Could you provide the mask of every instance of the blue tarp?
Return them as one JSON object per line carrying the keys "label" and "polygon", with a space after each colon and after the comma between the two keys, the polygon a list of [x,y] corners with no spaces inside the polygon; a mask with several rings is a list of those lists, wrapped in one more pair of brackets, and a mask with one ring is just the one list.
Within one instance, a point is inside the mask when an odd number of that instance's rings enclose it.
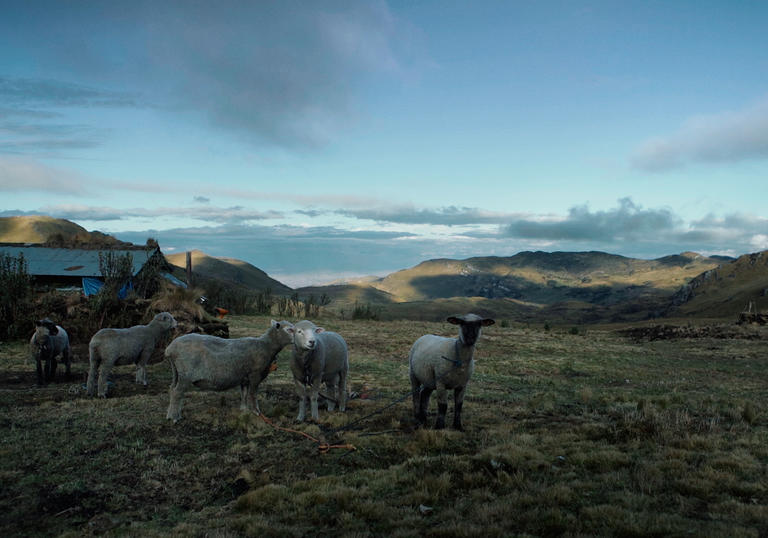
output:
{"label": "blue tarp", "polygon": [[185,289],[188,287],[186,283],[180,280],[171,274],[169,273],[162,273],[162,276],[168,280],[175,285],[181,287]]}
{"label": "blue tarp", "polygon": [[[104,282],[96,278],[88,277],[82,277],[82,283],[83,291],[85,296],[96,295],[104,285]],[[118,292],[118,297],[121,299],[125,299],[129,291],[133,289],[131,281],[129,281],[122,286]]]}

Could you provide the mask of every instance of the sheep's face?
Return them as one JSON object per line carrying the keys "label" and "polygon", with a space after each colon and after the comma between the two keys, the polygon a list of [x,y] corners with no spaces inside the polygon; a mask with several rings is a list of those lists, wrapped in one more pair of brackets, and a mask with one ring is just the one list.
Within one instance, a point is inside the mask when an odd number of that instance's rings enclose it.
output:
{"label": "sheep's face", "polygon": [[58,334],[58,328],[52,321],[46,319],[35,321],[35,332],[31,341],[31,352],[35,358],[47,359],[54,347],[53,343],[52,336]]}
{"label": "sheep's face", "polygon": [[35,329],[36,333],[41,340],[45,337],[50,335],[52,336],[58,334],[58,328],[55,323],[50,320],[46,318],[46,319],[35,321]]}
{"label": "sheep's face", "polygon": [[287,321],[279,321],[271,320],[271,326],[274,331],[276,331],[278,343],[283,346],[286,346],[294,341],[294,325]]}
{"label": "sheep's face", "polygon": [[168,329],[172,329],[177,327],[177,322],[173,316],[168,312],[163,312],[158,314],[153,318],[153,322],[161,324]]}
{"label": "sheep's face", "polygon": [[490,318],[483,318],[474,314],[468,314],[463,316],[452,316],[447,319],[448,322],[459,326],[459,337],[462,343],[467,346],[474,346],[481,334],[482,327],[492,325],[496,322]]}
{"label": "sheep's face", "polygon": [[46,333],[41,335],[39,332],[36,332],[30,346],[30,350],[32,355],[35,360],[48,360],[54,348],[52,337]]}
{"label": "sheep's face", "polygon": [[301,321],[294,326],[294,343],[297,349],[302,350],[312,350],[316,348],[317,344],[318,334],[324,331],[324,328],[315,326],[314,324],[308,321]]}

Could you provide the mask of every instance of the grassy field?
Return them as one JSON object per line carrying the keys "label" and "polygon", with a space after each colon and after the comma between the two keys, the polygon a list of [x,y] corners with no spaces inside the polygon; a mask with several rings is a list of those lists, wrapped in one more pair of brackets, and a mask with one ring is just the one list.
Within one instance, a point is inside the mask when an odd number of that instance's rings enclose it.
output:
{"label": "grassy field", "polygon": [[[320,412],[320,424],[294,425],[297,405],[284,352],[260,393],[261,410],[279,426],[295,428],[330,443],[353,444],[357,450],[335,449],[321,455],[315,443],[297,434],[274,429],[255,415],[239,413],[239,392],[191,392],[181,421],[176,426],[165,422],[170,372],[163,362],[149,367],[149,387],[134,385],[132,367],[117,367],[110,399],[88,399],[82,388],[88,361],[80,344],[72,381],[35,388],[34,365],[25,363],[24,343],[0,345],[0,525],[4,536],[107,534],[145,536],[415,536],[605,535],[636,536],[768,536],[768,339],[705,339],[633,341],[608,330],[551,329],[494,326],[486,329],[478,346],[476,370],[463,409],[465,433],[414,429],[410,399],[385,407],[410,392],[406,356],[411,343],[425,332],[453,336],[455,328],[446,323],[329,321],[323,325],[344,335],[351,349],[351,388],[361,396],[350,401],[346,414]],[[266,328],[268,318],[232,317],[231,336],[258,335]]]}

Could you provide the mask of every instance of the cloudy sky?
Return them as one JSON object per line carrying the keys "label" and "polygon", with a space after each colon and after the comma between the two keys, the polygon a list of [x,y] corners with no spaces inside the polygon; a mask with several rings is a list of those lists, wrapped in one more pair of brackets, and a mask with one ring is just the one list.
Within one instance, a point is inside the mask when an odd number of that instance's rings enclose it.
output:
{"label": "cloudy sky", "polygon": [[768,6],[765,2],[683,1],[592,2],[440,1],[117,1],[113,2],[0,0],[0,216],[45,213],[140,244],[154,236],[167,253],[197,248],[210,254],[245,259],[292,286],[356,275],[385,274],[434,257],[505,256],[524,250],[600,250],[647,259],[684,251],[736,255],[768,248]]}

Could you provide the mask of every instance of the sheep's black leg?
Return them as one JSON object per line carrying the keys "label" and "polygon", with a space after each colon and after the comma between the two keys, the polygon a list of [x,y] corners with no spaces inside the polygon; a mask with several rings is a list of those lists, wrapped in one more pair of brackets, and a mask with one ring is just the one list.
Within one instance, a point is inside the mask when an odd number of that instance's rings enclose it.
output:
{"label": "sheep's black leg", "polygon": [[36,360],[37,384],[40,386],[44,385],[44,373],[43,368],[42,361],[39,357]]}
{"label": "sheep's black leg", "polygon": [[55,357],[52,357],[49,363],[50,374],[49,377],[49,381],[52,382],[55,380],[56,371],[57,367],[57,362]]}
{"label": "sheep's black leg", "polygon": [[430,389],[422,386],[419,397],[419,408],[418,412],[416,416],[417,422],[421,425],[426,424],[427,416],[427,411],[429,403],[430,396],[434,389]]}
{"label": "sheep's black leg", "polygon": [[454,398],[455,404],[454,411],[453,424],[453,428],[459,431],[464,431],[461,423],[461,415],[463,404],[463,400],[465,392],[465,387],[464,387],[454,389]]}
{"label": "sheep's black leg", "polygon": [[447,403],[442,403],[438,402],[438,415],[435,426],[435,429],[445,429],[445,418],[447,411]]}
{"label": "sheep's black leg", "polygon": [[442,384],[438,382],[437,390],[438,410],[438,414],[435,426],[435,429],[445,429],[445,420],[447,409],[447,388]]}

